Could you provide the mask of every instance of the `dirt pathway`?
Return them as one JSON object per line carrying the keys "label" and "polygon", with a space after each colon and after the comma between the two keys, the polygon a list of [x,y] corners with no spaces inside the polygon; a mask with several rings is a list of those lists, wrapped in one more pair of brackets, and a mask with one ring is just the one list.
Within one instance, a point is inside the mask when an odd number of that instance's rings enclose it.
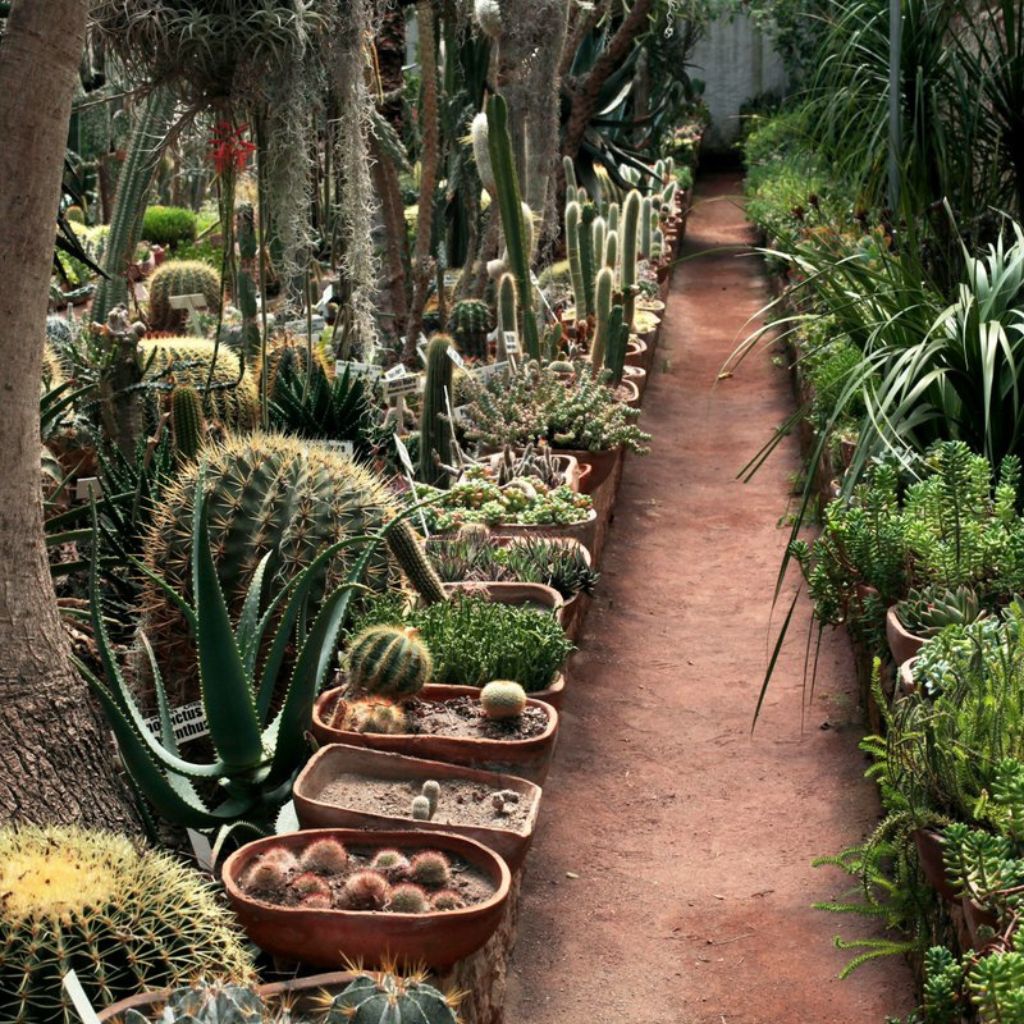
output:
{"label": "dirt pathway", "polygon": [[[869,934],[865,924],[811,910],[811,902],[841,896],[846,882],[830,869],[813,869],[810,860],[859,840],[876,823],[877,803],[856,744],[861,732],[849,652],[842,637],[825,637],[816,699],[800,735],[802,627],[787,648],[754,739],[749,736],[751,715],[766,660],[766,619],[785,536],[777,526],[798,461],[795,439],[748,486],[735,481],[736,472],[793,405],[787,376],[766,351],[713,389],[717,371],[768,294],[757,259],[711,253],[678,267],[653,381],[645,399],[644,425],[656,436],[651,457],[628,462],[606,555],[602,585],[577,656],[560,741],[526,875],[520,933],[506,1018],[508,1024],[610,1024],[876,1024],[911,1007],[911,977],[901,961],[869,965],[842,983],[835,977],[849,955],[834,948],[831,937]],[[704,180],[688,231],[686,253],[752,241],[752,234],[733,198],[741,188],[738,175],[721,175]]]}

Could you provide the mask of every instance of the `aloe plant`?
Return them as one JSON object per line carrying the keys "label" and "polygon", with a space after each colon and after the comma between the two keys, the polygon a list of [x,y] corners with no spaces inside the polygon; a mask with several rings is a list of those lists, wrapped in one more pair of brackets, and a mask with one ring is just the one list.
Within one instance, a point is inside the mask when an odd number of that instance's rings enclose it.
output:
{"label": "aloe plant", "polygon": [[[216,759],[203,763],[185,759],[176,741],[163,679],[147,637],[140,637],[152,671],[160,724],[158,735],[149,727],[116,658],[103,616],[98,559],[93,561],[90,577],[91,620],[104,675],[103,681],[79,661],[77,668],[99,698],[116,737],[125,766],[137,788],[160,817],[174,824],[200,829],[245,826],[260,833],[272,830],[280,809],[290,797],[292,780],[308,754],[305,737],[314,700],[334,659],[337,637],[347,617],[351,600],[376,548],[405,516],[396,517],[373,536],[348,538],[329,547],[269,600],[264,602],[264,579],[271,554],[265,555],[256,569],[236,623],[232,623],[211,552],[203,470],[197,478],[192,547],[194,604],[135,558],[134,566],[152,580],[181,611],[193,635],[201,679],[202,704]],[[345,582],[324,600],[312,624],[306,628],[307,599],[314,581],[340,548],[362,547]],[[282,695],[278,683],[285,669],[286,652],[292,654],[290,677]],[[215,802],[203,794],[214,788],[222,797]],[[98,538],[99,526],[94,512],[94,535]]]}

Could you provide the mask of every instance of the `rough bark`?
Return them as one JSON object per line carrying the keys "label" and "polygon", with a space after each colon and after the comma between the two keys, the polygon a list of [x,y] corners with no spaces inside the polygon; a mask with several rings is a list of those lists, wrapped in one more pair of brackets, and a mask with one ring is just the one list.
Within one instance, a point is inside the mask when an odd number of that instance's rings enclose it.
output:
{"label": "rough bark", "polygon": [[56,212],[72,98],[85,32],[87,0],[15,0],[0,48],[0,220],[0,388],[5,413],[0,420],[0,565],[0,780],[0,823],[78,822],[92,826],[131,827],[136,823],[130,796],[117,778],[109,741],[83,683],[71,669],[44,546],[39,459],[39,382]]}
{"label": "rough bark", "polygon": [[399,338],[406,333],[408,310],[407,281],[407,230],[398,173],[393,161],[384,150],[377,138],[371,134],[369,142],[373,159],[372,170],[374,186],[377,191],[385,233],[384,256],[385,277],[382,283],[385,292],[390,298],[390,311],[393,316],[389,332]]}

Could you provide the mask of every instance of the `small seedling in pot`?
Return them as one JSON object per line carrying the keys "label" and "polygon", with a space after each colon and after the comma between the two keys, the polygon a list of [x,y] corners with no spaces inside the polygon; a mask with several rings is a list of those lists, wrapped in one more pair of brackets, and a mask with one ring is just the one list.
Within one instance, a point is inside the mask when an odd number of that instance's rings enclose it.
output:
{"label": "small seedling in pot", "polygon": [[413,799],[411,809],[411,815],[414,820],[431,821],[432,813],[429,797],[420,794]]}
{"label": "small seedling in pot", "polygon": [[412,883],[404,883],[394,887],[391,893],[390,910],[397,913],[411,913],[418,914],[426,912],[430,905],[425,890],[419,885]]}
{"label": "small seedling in pot", "polygon": [[513,790],[503,790],[493,794],[492,799],[492,804],[497,815],[502,816],[510,813],[509,808],[514,805],[518,805],[520,797],[518,793]]}
{"label": "small seedling in pot", "polygon": [[440,794],[440,786],[438,782],[434,780],[427,780],[422,787],[422,795],[428,799],[430,808],[430,817],[432,818],[436,812],[438,802]]}

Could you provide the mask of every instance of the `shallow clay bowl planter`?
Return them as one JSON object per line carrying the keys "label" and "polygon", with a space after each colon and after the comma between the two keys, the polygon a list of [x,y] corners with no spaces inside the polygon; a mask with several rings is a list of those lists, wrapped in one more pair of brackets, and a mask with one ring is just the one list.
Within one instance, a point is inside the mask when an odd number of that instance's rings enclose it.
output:
{"label": "shallow clay bowl planter", "polygon": [[905,628],[899,618],[894,604],[886,612],[886,635],[891,654],[895,663],[899,665],[916,656],[925,642],[923,638],[914,634]]}
{"label": "shallow clay bowl planter", "polygon": [[[263,950],[282,959],[331,968],[356,959],[367,966],[378,966],[391,959],[406,963],[423,963],[436,969],[446,968],[479,950],[500,924],[512,877],[504,860],[490,849],[470,839],[445,832],[371,831],[356,829],[317,829],[263,838],[250,843],[231,854],[224,864],[222,876],[228,899],[249,939]],[[278,846],[297,852],[321,838],[335,839],[351,850],[393,848],[413,853],[434,849],[463,860],[487,877],[495,891],[484,901],[462,909],[414,914],[275,906],[256,899],[244,892],[239,881],[252,861]]]}
{"label": "shallow clay bowl planter", "polygon": [[531,538],[543,538],[549,540],[563,540],[577,542],[587,548],[592,547],[595,539],[598,514],[595,508],[591,508],[587,513],[586,518],[576,523],[566,524],[499,524],[491,527],[491,536],[498,539]]}
{"label": "shallow clay bowl planter", "polygon": [[587,477],[581,480],[581,492],[593,495],[607,479],[611,476],[622,453],[622,446],[614,448],[600,451],[566,450],[566,454],[572,454],[581,464],[590,466],[591,470]]}
{"label": "shallow clay bowl planter", "polygon": [[[332,727],[328,724],[330,711],[344,690],[340,687],[323,692],[314,705],[312,731],[320,744],[342,744],[379,751],[385,751],[482,770],[509,769],[512,774],[541,785],[546,778],[553,754],[559,727],[558,711],[552,706],[530,694],[528,705],[543,710],[549,721],[543,732],[527,739],[506,740],[414,733],[392,735],[355,732]],[[420,700],[440,702],[458,697],[478,698],[480,692],[477,688],[461,686],[428,685],[419,693]]]}
{"label": "shallow clay bowl planter", "polygon": [[518,606],[534,605],[549,611],[560,619],[564,604],[564,600],[558,591],[546,585],[537,583],[485,581],[481,582],[468,581],[443,583],[445,590],[451,595],[460,592],[467,592],[486,597],[489,602]]}
{"label": "shallow clay bowl planter", "polygon": [[646,356],[648,348],[647,342],[641,338],[635,336],[630,339],[627,347],[625,359],[625,365],[644,367],[646,364]]}
{"label": "shallow clay bowl planter", "polygon": [[[499,854],[513,873],[520,869],[532,841],[542,792],[539,786],[523,778],[392,753],[332,743],[322,748],[307,764],[294,784],[293,799],[301,828],[342,828],[380,830],[442,831],[476,840]],[[408,816],[358,810],[324,799],[324,789],[341,774],[354,774],[370,779],[384,779],[417,784],[430,780],[439,781],[443,793],[446,782],[468,782],[493,789],[514,791],[527,811],[526,820],[519,829],[446,821],[420,821]],[[410,803],[415,792],[409,790]]]}
{"label": "shallow clay bowl planter", "polygon": [[[336,971],[256,987],[255,992],[271,1008],[286,1006],[298,1013],[321,1010],[320,997],[326,994],[331,996],[341,993],[359,974],[348,971]],[[124,1014],[131,1008],[150,1018],[165,1003],[173,990],[163,989],[138,994],[120,1001],[98,1013],[99,1020],[105,1024],[123,1024]]]}
{"label": "shallow clay bowl planter", "polygon": [[947,903],[957,900],[957,892],[947,879],[942,856],[943,845],[940,833],[930,828],[920,828],[912,832],[921,868],[927,882]]}

